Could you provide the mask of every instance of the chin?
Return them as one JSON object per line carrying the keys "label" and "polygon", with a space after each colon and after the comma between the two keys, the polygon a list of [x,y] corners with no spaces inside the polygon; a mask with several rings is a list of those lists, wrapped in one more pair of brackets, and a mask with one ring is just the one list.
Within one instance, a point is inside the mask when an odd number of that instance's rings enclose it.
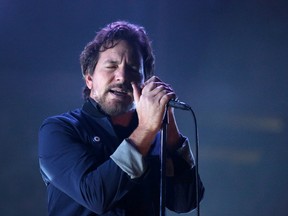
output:
{"label": "chin", "polygon": [[128,112],[136,108],[134,103],[125,104],[121,103],[113,103],[111,104],[103,105],[103,106],[101,105],[102,110],[110,116],[117,116]]}

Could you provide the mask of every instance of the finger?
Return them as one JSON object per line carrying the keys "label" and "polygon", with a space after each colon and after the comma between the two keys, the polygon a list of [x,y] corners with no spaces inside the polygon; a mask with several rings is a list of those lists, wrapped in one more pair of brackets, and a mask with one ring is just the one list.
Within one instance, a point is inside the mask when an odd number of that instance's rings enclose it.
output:
{"label": "finger", "polygon": [[161,88],[163,89],[157,92],[159,93],[155,94],[155,99],[160,102],[158,103],[161,104],[166,105],[171,99],[175,98],[176,95],[175,92],[168,90],[165,88]]}
{"label": "finger", "polygon": [[163,82],[158,78],[160,77],[154,76],[153,76],[147,80],[144,84],[144,86],[145,86],[150,83],[153,82]]}
{"label": "finger", "polygon": [[144,84],[143,86],[145,87],[145,91],[152,91],[156,90],[160,88],[160,89],[164,88],[168,90],[169,91],[173,91],[173,90],[170,85],[161,81],[151,81],[149,82]]}
{"label": "finger", "polygon": [[130,84],[132,85],[133,93],[134,100],[136,104],[137,104],[140,98],[141,94],[141,89],[138,85],[133,82]]}
{"label": "finger", "polygon": [[167,93],[161,97],[160,101],[161,105],[162,103],[166,105],[167,105],[170,100],[174,98],[176,97],[174,96],[176,96],[174,92],[171,92]]}
{"label": "finger", "polygon": [[157,95],[157,94],[161,94],[164,95],[169,93],[173,93],[175,94],[173,89],[169,86],[161,83],[162,84],[158,84],[157,87],[152,90],[153,93]]}

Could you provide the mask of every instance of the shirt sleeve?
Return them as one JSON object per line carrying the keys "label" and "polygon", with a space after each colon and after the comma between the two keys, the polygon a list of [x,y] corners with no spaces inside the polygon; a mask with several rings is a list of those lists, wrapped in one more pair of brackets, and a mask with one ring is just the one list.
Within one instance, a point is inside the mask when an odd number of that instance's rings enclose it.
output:
{"label": "shirt sleeve", "polygon": [[146,170],[147,169],[147,165],[144,157],[133,145],[129,139],[124,139],[123,141],[116,150],[110,157],[121,169],[129,175],[131,179],[137,178],[141,176]]}
{"label": "shirt sleeve", "polygon": [[[147,164],[144,157],[133,145],[129,139],[124,139],[117,149],[110,157],[123,171],[129,175],[131,179],[137,178],[141,176],[146,170],[147,168]],[[192,152],[190,148],[189,141],[186,137],[185,140],[179,149],[177,149],[176,153],[187,162],[190,167],[190,168],[194,168],[195,162]],[[167,158],[166,163],[166,172],[167,176],[173,176],[174,174],[174,167],[173,163],[171,159]]]}

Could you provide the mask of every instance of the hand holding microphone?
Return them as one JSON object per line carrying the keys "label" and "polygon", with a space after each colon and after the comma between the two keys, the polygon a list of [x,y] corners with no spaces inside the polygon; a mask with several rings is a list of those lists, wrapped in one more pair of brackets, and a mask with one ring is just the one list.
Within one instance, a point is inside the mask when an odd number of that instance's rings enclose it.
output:
{"label": "hand holding microphone", "polygon": [[[172,88],[167,84],[163,82],[157,77],[153,76],[144,83],[141,87],[135,83],[132,83],[133,93],[135,104],[138,117],[138,125],[134,132],[130,135],[130,139],[134,141],[134,143],[139,144],[138,149],[143,149],[144,155],[149,151],[151,142],[155,139],[156,134],[160,131],[163,125],[163,121],[165,113],[167,106],[185,110],[191,109],[188,105],[175,99],[176,95]],[[172,110],[168,110],[169,118],[167,144],[167,148],[173,149],[178,143],[179,137],[181,137],[176,124],[175,117]],[[140,139],[141,137],[145,137],[145,139]]]}
{"label": "hand holding microphone", "polygon": [[184,110],[189,110],[192,108],[187,104],[185,103],[180,101],[176,98],[177,99],[172,99],[168,102],[168,106],[179,109]]}

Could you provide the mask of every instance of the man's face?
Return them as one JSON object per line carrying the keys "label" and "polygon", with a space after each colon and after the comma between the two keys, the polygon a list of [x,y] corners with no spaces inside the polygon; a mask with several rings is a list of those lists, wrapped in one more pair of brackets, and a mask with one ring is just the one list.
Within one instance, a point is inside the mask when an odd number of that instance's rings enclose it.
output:
{"label": "man's face", "polygon": [[144,80],[143,60],[141,55],[137,49],[129,44],[128,42],[122,40],[117,43],[117,45],[100,53],[98,62],[95,68],[93,75],[86,75],[85,78],[87,87],[91,90],[90,97],[94,99],[109,116],[116,116],[124,113],[134,108],[133,89],[132,91],[131,81],[139,85],[139,86],[143,84]]}

